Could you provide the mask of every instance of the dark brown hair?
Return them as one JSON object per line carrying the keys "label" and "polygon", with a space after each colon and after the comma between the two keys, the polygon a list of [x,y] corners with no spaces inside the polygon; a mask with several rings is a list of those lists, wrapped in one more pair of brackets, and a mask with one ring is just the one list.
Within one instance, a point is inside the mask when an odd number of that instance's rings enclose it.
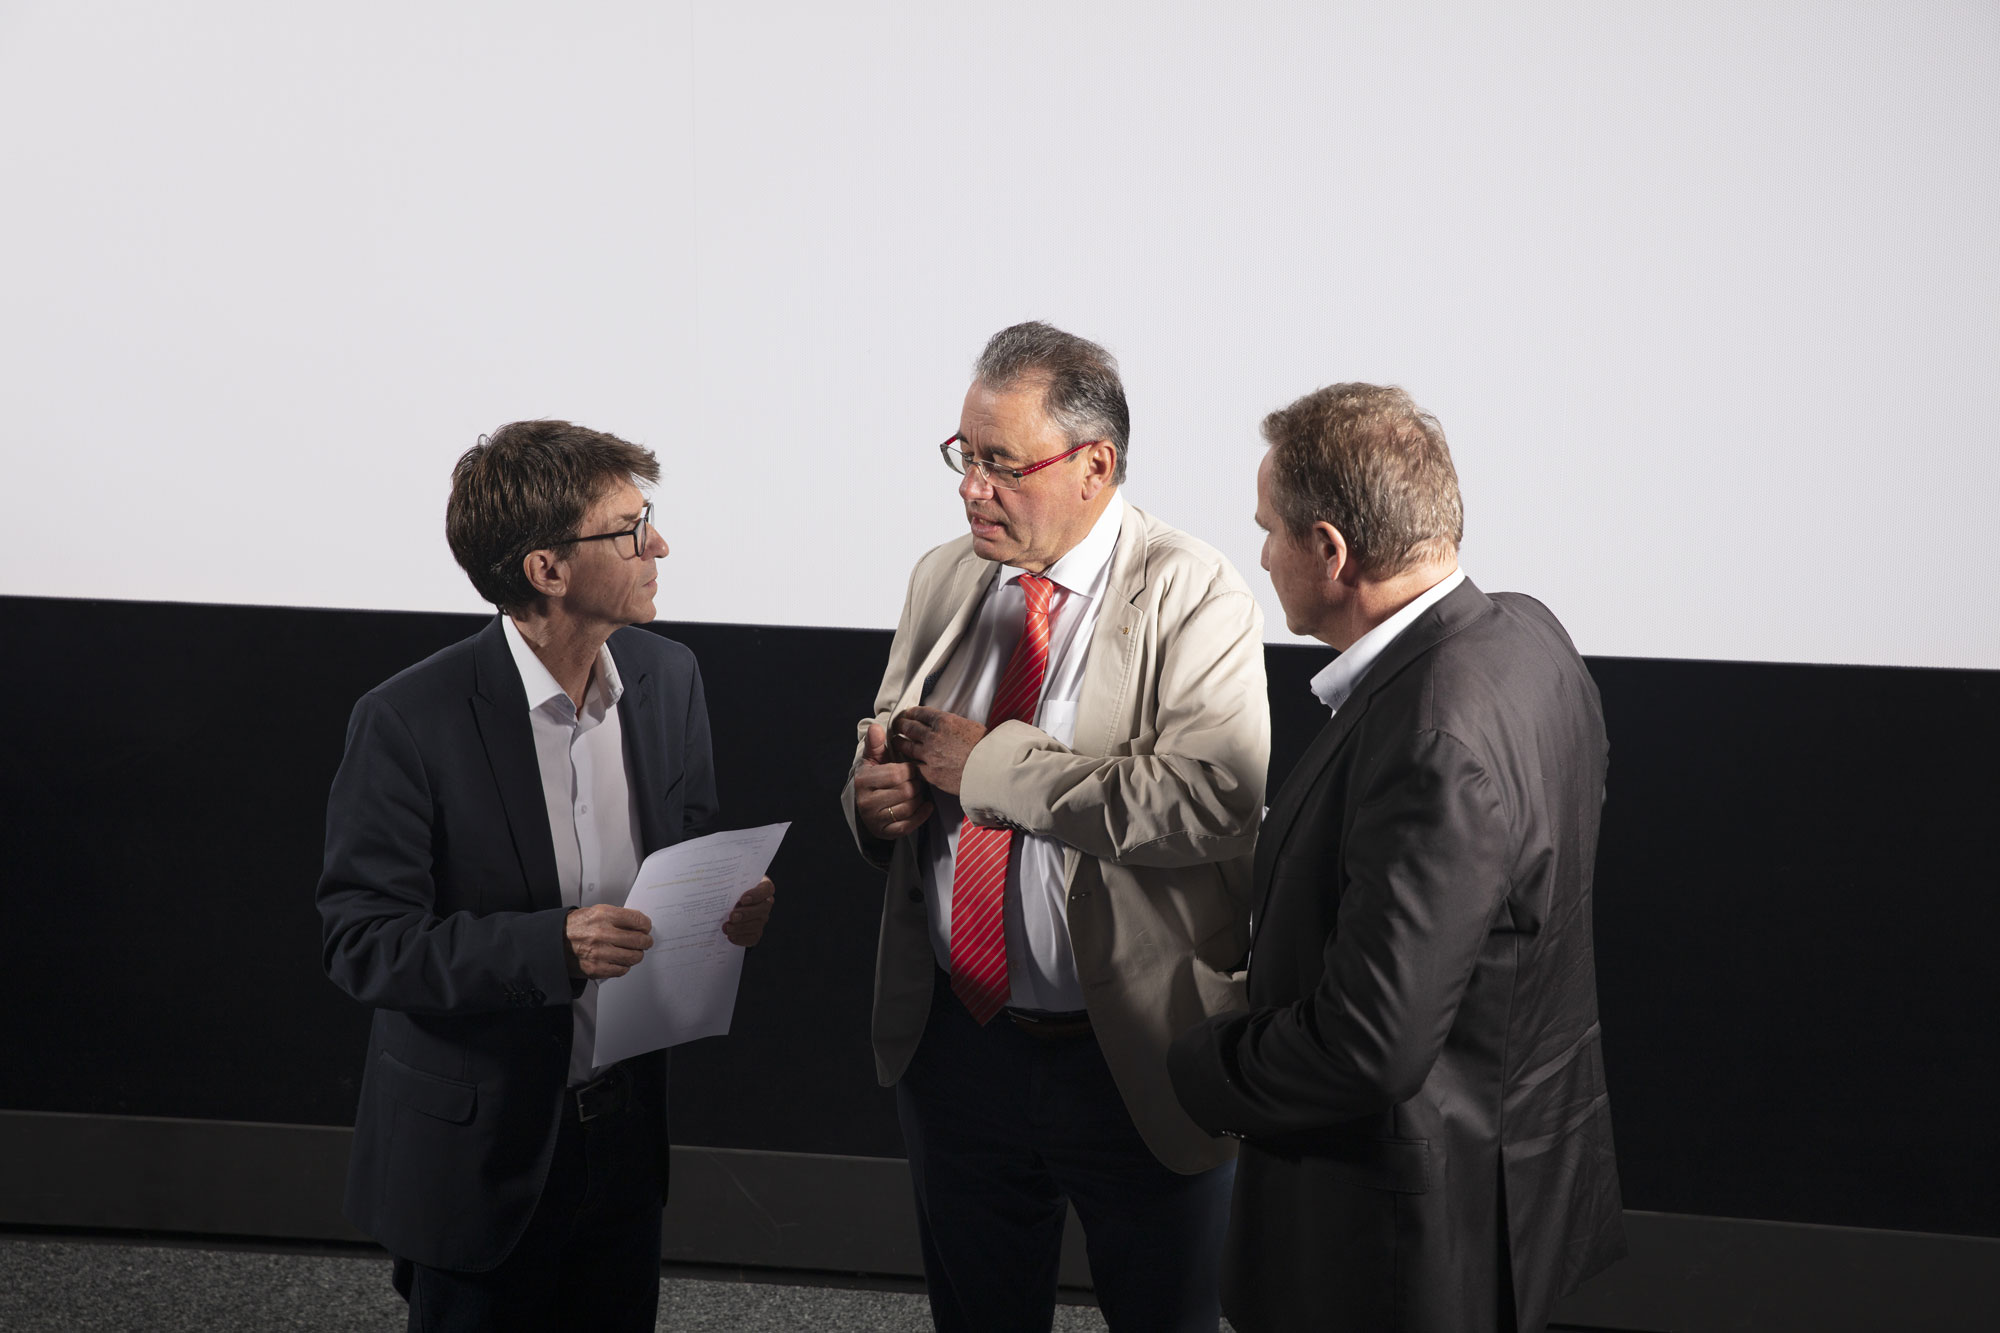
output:
{"label": "dark brown hair", "polygon": [[1266,416],[1261,427],[1271,447],[1271,503],[1293,540],[1302,539],[1318,521],[1328,522],[1341,533],[1360,572],[1385,579],[1427,560],[1454,553],[1463,537],[1463,511],[1456,473],[1441,426],[1400,388],[1348,382],[1324,387]]}
{"label": "dark brown hair", "polygon": [[517,611],[540,604],[541,596],[527,579],[522,564],[531,551],[560,548],[576,537],[589,506],[621,481],[655,484],[661,474],[653,453],[614,436],[557,420],[534,420],[506,424],[468,449],[455,464],[446,515],[446,535],[451,551],[482,597],[504,611]]}

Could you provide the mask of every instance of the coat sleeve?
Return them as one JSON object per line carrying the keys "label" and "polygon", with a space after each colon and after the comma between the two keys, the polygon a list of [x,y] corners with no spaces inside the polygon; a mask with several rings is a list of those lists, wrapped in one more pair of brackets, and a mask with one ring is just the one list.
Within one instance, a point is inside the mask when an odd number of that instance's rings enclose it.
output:
{"label": "coat sleeve", "polygon": [[[1313,993],[1293,1005],[1216,1016],[1182,1034],[1169,1051],[1170,1072],[1184,1108],[1204,1128],[1254,1139],[1312,1132],[1385,1109],[1416,1094],[1440,1054],[1488,933],[1505,904],[1511,839],[1506,804],[1495,781],[1468,748],[1447,733],[1419,732],[1379,767],[1344,844],[1346,883],[1326,947],[1322,979]],[[1335,874],[1317,867],[1323,885],[1285,874],[1274,881],[1273,892],[1335,892]]]}
{"label": "coat sleeve", "polygon": [[[918,642],[917,619],[918,582],[925,565],[921,560],[912,572],[887,663],[873,703],[873,713],[856,721],[856,741],[848,773],[840,794],[843,813],[858,850],[871,865],[886,869],[892,858],[895,843],[873,837],[859,823],[855,807],[853,778],[861,767],[867,729],[871,724],[887,727],[907,681],[930,644]],[[935,552],[924,557],[927,562]]]}
{"label": "coat sleeve", "polygon": [[570,1003],[572,993],[563,944],[566,910],[437,913],[433,839],[436,802],[420,750],[406,722],[386,699],[372,693],[357,704],[349,724],[346,749],[329,797],[325,858],[316,898],[322,921],[322,962],[330,978],[350,996],[370,1006],[421,1014],[464,1014]]}
{"label": "coat sleeve", "polygon": [[1030,833],[1052,837],[1090,856],[1118,864],[1164,867],[1195,865],[1246,855],[1254,849],[1269,762],[1270,729],[1261,612],[1251,594],[1232,578],[1233,588],[1210,583],[1192,609],[1160,628],[1159,663],[1154,677],[1157,729],[1145,754],[1103,756],[1080,755],[1026,722],[1004,722],[976,745],[966,765],[961,800],[968,815],[980,823],[1007,823]]}

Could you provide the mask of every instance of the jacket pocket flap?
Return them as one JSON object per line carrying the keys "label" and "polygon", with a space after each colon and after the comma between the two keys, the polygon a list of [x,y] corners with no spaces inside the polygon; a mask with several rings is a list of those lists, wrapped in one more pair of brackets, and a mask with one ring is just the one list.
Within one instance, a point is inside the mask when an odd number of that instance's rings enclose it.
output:
{"label": "jacket pocket flap", "polygon": [[473,1118],[477,1103],[477,1086],[421,1071],[399,1060],[391,1053],[383,1051],[379,1056],[376,1068],[377,1077],[387,1095],[399,1102],[425,1114],[455,1124],[469,1123]]}
{"label": "jacket pocket flap", "polygon": [[1257,1147],[1292,1158],[1310,1175],[1329,1177],[1376,1190],[1414,1194],[1427,1192],[1431,1187],[1431,1153],[1429,1140],[1321,1135],[1297,1135],[1278,1140],[1256,1140]]}

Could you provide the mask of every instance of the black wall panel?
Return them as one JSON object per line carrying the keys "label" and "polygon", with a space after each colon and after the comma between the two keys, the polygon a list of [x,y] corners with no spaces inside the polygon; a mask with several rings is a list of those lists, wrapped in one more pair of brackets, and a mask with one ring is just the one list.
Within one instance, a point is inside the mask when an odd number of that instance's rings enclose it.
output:
{"label": "black wall panel", "polygon": [[[1994,860],[2000,673],[1594,659],[1614,745],[1597,895],[1601,989],[1615,1120],[1629,1208],[2000,1236],[2000,1088],[1990,955],[2000,937],[2000,873]],[[324,803],[352,701],[381,678],[479,627],[475,616],[0,598],[7,647],[0,654],[0,984],[7,1029],[0,1108],[335,1124],[351,1119],[367,1017],[322,978],[313,905]],[[891,1097],[875,1085],[866,1035],[880,880],[852,851],[834,799],[888,647],[886,631],[661,624],[700,657],[709,693],[727,824],[794,821],[776,866],[780,911],[747,965],[733,1034],[674,1053],[676,1139],[725,1148],[900,1156]],[[1276,776],[1290,769],[1323,716],[1303,685],[1327,654],[1291,646],[1269,648]]]}
{"label": "black wall panel", "polygon": [[2000,673],[1598,659],[1590,663],[1605,700],[1613,753],[1595,902],[1607,1063],[1628,1207],[2000,1236],[2000,1042],[1994,952],[2000,945],[2000,776]]}

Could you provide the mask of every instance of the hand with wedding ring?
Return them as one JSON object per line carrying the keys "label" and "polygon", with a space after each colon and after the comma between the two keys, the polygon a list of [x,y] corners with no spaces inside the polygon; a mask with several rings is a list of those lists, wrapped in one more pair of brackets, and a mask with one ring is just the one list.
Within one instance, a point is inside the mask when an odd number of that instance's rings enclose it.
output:
{"label": "hand with wedding ring", "polygon": [[885,731],[879,724],[871,724],[864,740],[862,762],[853,779],[856,818],[871,836],[889,842],[915,831],[930,817],[933,807],[926,797],[913,765],[895,760]]}

